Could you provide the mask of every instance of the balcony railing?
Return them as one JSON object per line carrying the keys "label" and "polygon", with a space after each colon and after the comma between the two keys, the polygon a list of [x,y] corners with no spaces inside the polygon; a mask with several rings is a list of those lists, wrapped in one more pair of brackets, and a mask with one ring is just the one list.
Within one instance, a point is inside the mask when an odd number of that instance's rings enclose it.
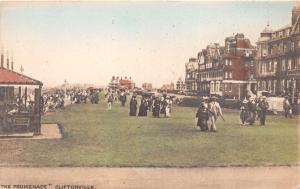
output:
{"label": "balcony railing", "polygon": [[288,75],[293,75],[300,76],[300,69],[296,69],[294,70],[290,70],[288,71]]}
{"label": "balcony railing", "polygon": [[262,72],[264,73],[259,73],[258,76],[261,77],[272,76],[276,76],[276,73],[274,72]]}

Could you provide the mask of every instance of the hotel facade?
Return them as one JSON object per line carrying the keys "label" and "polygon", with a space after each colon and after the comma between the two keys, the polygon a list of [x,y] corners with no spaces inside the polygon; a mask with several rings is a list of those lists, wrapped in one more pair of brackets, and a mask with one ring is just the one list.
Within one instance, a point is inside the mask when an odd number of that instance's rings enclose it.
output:
{"label": "hotel facade", "polygon": [[186,63],[186,75],[185,82],[187,91],[197,92],[200,96],[207,96],[216,95],[228,98],[240,98],[258,91],[266,91],[273,95],[283,95],[298,96],[300,87],[300,5],[293,8],[291,22],[289,25],[273,31],[269,25],[260,33],[260,37],[255,46],[241,33],[226,38],[224,46],[220,46],[217,42],[209,45],[204,49],[198,53],[197,58],[190,58],[188,63]]}

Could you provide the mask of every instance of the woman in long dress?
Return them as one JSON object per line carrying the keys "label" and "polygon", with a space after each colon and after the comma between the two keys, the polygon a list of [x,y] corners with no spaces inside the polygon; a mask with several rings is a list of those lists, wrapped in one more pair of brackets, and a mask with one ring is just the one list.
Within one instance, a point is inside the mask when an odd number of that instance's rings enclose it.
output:
{"label": "woman in long dress", "polygon": [[171,102],[170,104],[171,101],[169,97],[166,98],[165,114],[166,117],[170,117],[171,116],[170,112],[171,114]]}
{"label": "woman in long dress", "polygon": [[203,103],[201,103],[200,108],[199,106],[198,110],[196,114],[196,118],[198,118],[197,125],[197,127],[201,129],[201,131],[208,131],[208,125],[209,115],[208,110],[205,104]]}
{"label": "woman in long dress", "polygon": [[136,116],[137,106],[137,102],[136,97],[137,96],[133,95],[130,101],[130,110],[129,115],[132,116]]}
{"label": "woman in long dress", "polygon": [[148,110],[146,110],[145,101],[144,97],[142,97],[141,102],[139,107],[139,111],[138,116],[146,116],[147,115],[147,111],[146,113],[144,112]]}

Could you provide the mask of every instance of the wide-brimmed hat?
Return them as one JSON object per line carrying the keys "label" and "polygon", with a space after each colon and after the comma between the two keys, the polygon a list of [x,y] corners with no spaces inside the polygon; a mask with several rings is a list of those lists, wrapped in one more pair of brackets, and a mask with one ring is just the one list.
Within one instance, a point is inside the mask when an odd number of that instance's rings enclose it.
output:
{"label": "wide-brimmed hat", "polygon": [[213,96],[209,98],[212,100],[216,100],[218,98],[214,96]]}
{"label": "wide-brimmed hat", "polygon": [[249,100],[251,101],[255,100],[255,97],[250,97]]}
{"label": "wide-brimmed hat", "polygon": [[245,100],[244,98],[243,103],[248,103],[249,102],[246,98]]}
{"label": "wide-brimmed hat", "polygon": [[205,96],[204,95],[203,100],[208,100],[209,98]]}

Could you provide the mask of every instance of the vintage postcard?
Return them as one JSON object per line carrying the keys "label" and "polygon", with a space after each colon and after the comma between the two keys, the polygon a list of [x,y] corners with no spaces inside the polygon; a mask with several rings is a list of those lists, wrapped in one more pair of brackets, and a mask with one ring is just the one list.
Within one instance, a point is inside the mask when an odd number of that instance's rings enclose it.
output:
{"label": "vintage postcard", "polygon": [[195,189],[203,188],[254,189],[300,189],[300,144],[299,140],[300,84],[300,1],[294,1],[223,1],[217,2],[201,1],[197,2],[181,1],[41,1],[1,1],[0,7],[0,189],[75,189],[130,188]]}

